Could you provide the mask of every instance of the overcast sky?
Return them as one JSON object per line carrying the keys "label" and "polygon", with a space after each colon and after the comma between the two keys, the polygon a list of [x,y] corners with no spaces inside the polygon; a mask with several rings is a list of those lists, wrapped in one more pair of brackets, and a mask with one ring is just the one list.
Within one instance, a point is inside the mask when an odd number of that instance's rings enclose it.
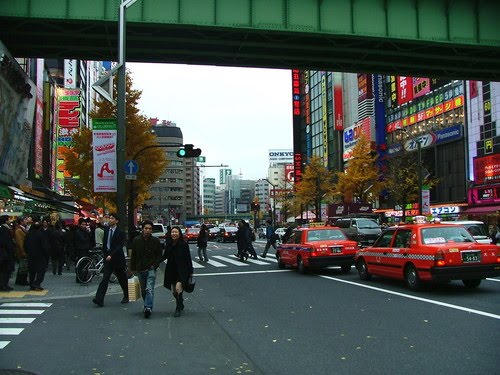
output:
{"label": "overcast sky", "polygon": [[[257,179],[267,177],[268,157],[268,149],[292,149],[292,116],[291,71],[287,70],[244,68],[163,64],[129,63],[125,66],[132,72],[133,87],[143,91],[139,107],[145,116],[175,122],[182,130],[185,143],[191,143],[202,150],[202,155],[206,157],[206,165],[214,165],[227,164],[234,174],[242,174],[243,179]],[[205,177],[214,177],[218,185],[219,168],[205,168]]]}

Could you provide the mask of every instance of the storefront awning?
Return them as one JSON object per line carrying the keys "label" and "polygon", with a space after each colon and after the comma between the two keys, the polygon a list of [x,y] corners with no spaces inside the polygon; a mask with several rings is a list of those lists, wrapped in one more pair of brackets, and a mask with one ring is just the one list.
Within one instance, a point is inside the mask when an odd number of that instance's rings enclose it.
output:
{"label": "storefront awning", "polygon": [[500,206],[498,205],[496,206],[492,206],[476,207],[472,207],[463,212],[466,214],[487,214],[492,213],[498,211],[500,211]]}

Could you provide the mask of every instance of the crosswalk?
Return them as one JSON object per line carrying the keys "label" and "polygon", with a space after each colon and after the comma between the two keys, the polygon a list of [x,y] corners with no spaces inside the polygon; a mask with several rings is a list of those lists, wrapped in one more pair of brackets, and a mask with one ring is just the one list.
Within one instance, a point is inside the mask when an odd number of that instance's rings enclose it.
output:
{"label": "crosswalk", "polygon": [[198,269],[215,267],[218,268],[232,266],[243,267],[247,267],[251,265],[267,266],[277,264],[274,255],[267,254],[269,255],[265,258],[261,259],[257,259],[249,258],[246,261],[242,262],[235,257],[234,255],[228,256],[217,255],[209,256],[209,262],[199,263],[197,259],[193,259],[193,268]]}
{"label": "crosswalk", "polygon": [[50,307],[53,303],[16,303],[4,303],[0,304],[0,349],[4,349],[11,341],[17,335],[21,334],[26,327],[28,325],[34,322],[36,318],[45,312],[46,308]]}

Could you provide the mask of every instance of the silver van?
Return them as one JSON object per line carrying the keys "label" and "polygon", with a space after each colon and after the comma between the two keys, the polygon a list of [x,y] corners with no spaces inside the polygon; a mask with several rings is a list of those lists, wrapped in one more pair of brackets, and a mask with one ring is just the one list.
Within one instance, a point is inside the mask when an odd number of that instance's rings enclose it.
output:
{"label": "silver van", "polygon": [[356,241],[360,247],[365,247],[373,245],[375,241],[381,233],[381,228],[375,220],[367,218],[351,217],[345,217],[339,219],[335,222],[335,226],[338,226],[350,240]]}
{"label": "silver van", "polygon": [[488,235],[485,224],[480,221],[442,221],[446,224],[451,224],[460,225],[464,226],[474,238],[477,242],[485,244],[491,244],[492,242],[491,238]]}

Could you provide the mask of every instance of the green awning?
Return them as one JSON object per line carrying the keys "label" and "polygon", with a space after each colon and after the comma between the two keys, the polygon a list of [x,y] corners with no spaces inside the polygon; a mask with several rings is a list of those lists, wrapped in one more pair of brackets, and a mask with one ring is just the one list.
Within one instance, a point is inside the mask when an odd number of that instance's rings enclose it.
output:
{"label": "green awning", "polygon": [[13,198],[12,197],[12,195],[10,191],[7,186],[3,185],[0,184],[0,198],[7,199]]}

